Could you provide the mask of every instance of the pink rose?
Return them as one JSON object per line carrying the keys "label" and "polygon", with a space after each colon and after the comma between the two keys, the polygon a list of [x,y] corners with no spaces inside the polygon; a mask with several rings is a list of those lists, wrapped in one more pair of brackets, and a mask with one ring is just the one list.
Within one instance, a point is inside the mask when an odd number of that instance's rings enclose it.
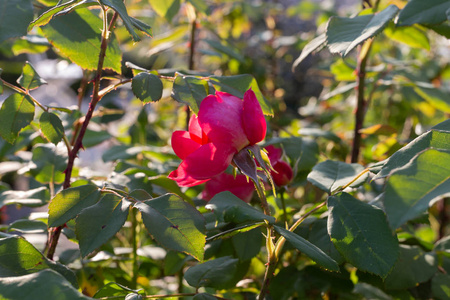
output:
{"label": "pink rose", "polygon": [[293,178],[293,171],[290,165],[281,159],[283,152],[281,148],[277,148],[272,145],[270,145],[264,148],[267,150],[270,162],[275,171],[271,171],[271,175],[275,184],[278,186],[284,186],[291,182]]}
{"label": "pink rose", "polygon": [[204,191],[202,193],[202,198],[207,201],[217,194],[224,191],[229,191],[237,197],[246,202],[250,201],[253,195],[255,188],[252,182],[247,180],[246,176],[242,175],[237,175],[236,178],[231,174],[223,173],[214,177],[210,180],[206,182]]}
{"label": "pink rose", "polygon": [[216,95],[209,95],[202,101],[199,110],[198,117],[192,115],[189,126],[189,131],[175,131],[172,136],[172,146],[176,155],[183,160],[179,167],[169,174],[168,178],[175,180],[179,186],[193,186],[203,183],[224,172],[231,162],[235,154],[248,146],[253,145],[265,139],[266,129],[266,124],[262,109],[253,91],[249,89],[244,95],[244,100],[224,92],[216,92]]}

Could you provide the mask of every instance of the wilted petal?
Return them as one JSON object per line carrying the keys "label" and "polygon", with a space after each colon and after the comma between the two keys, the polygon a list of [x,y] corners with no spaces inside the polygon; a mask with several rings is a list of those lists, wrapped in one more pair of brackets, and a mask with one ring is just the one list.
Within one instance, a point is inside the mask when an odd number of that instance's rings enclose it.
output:
{"label": "wilted petal", "polygon": [[[191,186],[199,184],[198,182],[203,180],[203,182],[225,171],[232,159],[235,153],[235,149],[228,144],[217,144],[209,143],[202,146],[186,157],[177,169],[169,175],[169,178],[175,180],[181,186]],[[197,182],[192,183],[193,181]]]}
{"label": "wilted petal", "polygon": [[264,139],[266,134],[267,127],[263,112],[254,92],[250,89],[244,94],[243,109],[243,127],[248,140],[250,141],[250,145],[256,144]]}
{"label": "wilted petal", "polygon": [[242,119],[243,101],[236,97],[226,93],[220,92],[216,92],[216,95],[211,95],[205,98],[201,103],[198,116],[200,124],[203,130],[212,142],[217,143],[225,143],[234,147],[238,151],[247,146],[249,142],[245,134],[242,124]]}
{"label": "wilted petal", "polygon": [[185,131],[175,131],[172,135],[171,141],[172,147],[175,153],[179,158],[183,160],[184,159],[189,155],[201,147],[201,144],[191,139],[191,135],[189,132]]}

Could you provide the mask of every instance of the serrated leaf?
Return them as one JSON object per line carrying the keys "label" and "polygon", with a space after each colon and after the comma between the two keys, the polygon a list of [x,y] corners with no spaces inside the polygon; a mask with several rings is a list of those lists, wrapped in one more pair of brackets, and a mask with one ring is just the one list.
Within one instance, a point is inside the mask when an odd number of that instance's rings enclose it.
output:
{"label": "serrated leaf", "polygon": [[20,219],[15,221],[8,226],[8,231],[16,231],[22,233],[40,233],[47,232],[47,224],[41,221],[36,220],[32,220]]}
{"label": "serrated leaf", "polygon": [[396,237],[390,229],[383,211],[371,205],[364,203],[345,193],[342,193],[328,198],[329,217],[328,218],[328,231],[332,241],[337,249],[345,259],[360,270],[372,273],[384,278],[388,275],[397,260],[398,254],[398,242]]}
{"label": "serrated leaf", "polygon": [[406,5],[400,12],[399,17],[398,15],[397,25],[402,26],[412,25],[416,23],[423,24],[438,24],[447,20],[446,12],[450,7],[450,1],[446,0],[429,0],[425,1],[421,0],[410,0]]}
{"label": "serrated leaf", "polygon": [[123,23],[135,42],[137,42],[141,40],[134,30],[134,26],[132,21],[128,14],[126,7],[123,1],[124,0],[100,0],[100,2],[107,6],[111,7],[111,8],[117,12],[123,21]]}
{"label": "serrated leaf", "polygon": [[[9,277],[20,276],[37,272],[49,268],[57,272],[66,278],[73,286],[78,287],[75,275],[71,270],[64,266],[48,259],[30,243],[21,237],[14,236],[14,237],[0,239],[0,279],[4,277]],[[2,290],[0,287],[0,295],[2,295]]]}
{"label": "serrated leaf", "polygon": [[0,208],[6,205],[21,205],[29,207],[39,207],[44,205],[49,197],[49,193],[46,187],[39,187],[39,188],[27,190],[28,191],[20,191],[10,190],[4,191],[0,193]]}
{"label": "serrated leaf", "polygon": [[190,286],[198,288],[201,287],[211,287],[219,289],[228,287],[226,284],[232,280],[237,269],[238,259],[235,259],[229,256],[225,256],[227,257],[222,257],[199,264],[190,268],[185,272],[184,277]]}
{"label": "serrated leaf", "polygon": [[84,209],[95,204],[101,198],[101,193],[97,186],[93,185],[83,185],[62,190],[52,199],[49,205],[49,227],[54,227],[59,226],[74,218]]}
{"label": "serrated leaf", "polygon": [[56,114],[44,111],[41,115],[40,118],[40,127],[43,134],[46,138],[48,140],[52,143],[56,145],[57,144],[61,141],[64,135],[64,128],[62,124],[62,122]]}
{"label": "serrated leaf", "polygon": [[43,183],[62,183],[65,177],[64,172],[67,166],[67,149],[63,145],[59,146],[56,146],[52,144],[37,144],[32,151],[33,156],[30,165],[30,172],[38,182]]}
{"label": "serrated leaf", "polygon": [[[62,55],[66,56],[72,61],[84,69],[91,70],[96,70],[98,63],[98,56],[100,52],[102,20],[96,15],[88,9],[83,8],[66,15],[61,16],[52,20],[46,25],[41,28],[43,33],[53,46],[59,50]],[[104,65],[104,69],[111,69],[118,73],[121,73],[121,52],[117,41],[114,34],[111,33],[105,56]]]}
{"label": "serrated leaf", "polygon": [[52,270],[47,269],[31,274],[20,276],[5,278],[0,278],[0,298],[5,299],[41,300],[56,299],[87,300],[92,298],[87,297],[82,294],[67,281],[64,277]]}
{"label": "serrated leaf", "polygon": [[11,49],[15,56],[22,54],[39,54],[43,53],[48,50],[51,45],[48,42],[46,38],[36,35],[28,35],[16,40],[13,45]]}
{"label": "serrated leaf", "polygon": [[309,257],[321,266],[327,269],[334,271],[339,271],[339,266],[335,261],[319,248],[305,239],[298,235],[281,227],[275,225],[274,227],[275,231],[281,235],[297,249]]}
{"label": "serrated leaf", "polygon": [[388,176],[392,172],[396,169],[404,166],[409,163],[417,154],[423,151],[428,148],[432,148],[445,151],[450,151],[450,130],[444,125],[445,121],[443,123],[436,125],[436,127],[418,137],[401,149],[396,152],[391,156],[378,174],[376,178],[380,178]]}
{"label": "serrated leaf", "polygon": [[265,215],[264,213],[254,208],[234,195],[230,192],[226,191],[215,195],[208,203],[205,207],[208,209],[213,211],[219,221],[228,222],[233,222],[237,224],[248,222],[257,222],[267,220],[271,224],[275,223],[275,217]]}
{"label": "serrated leaf", "polygon": [[152,37],[152,27],[149,25],[135,18],[130,17],[131,22],[134,27],[142,32],[148,36]]}
{"label": "serrated leaf", "polygon": [[85,2],[81,0],[72,0],[53,7],[43,13],[37,18],[30,23],[28,27],[28,31],[32,30],[34,26],[42,26],[48,24],[48,22],[52,19],[55,14],[80,2]]}
{"label": "serrated leaf", "polygon": [[166,19],[170,22],[171,22],[172,18],[177,14],[180,8],[180,0],[168,0],[164,1],[156,0],[149,0],[150,4],[156,13],[160,16]]}
{"label": "serrated leaf", "polygon": [[167,194],[157,198],[137,203],[134,205],[141,213],[144,224],[147,229],[156,241],[164,247],[191,255],[201,262],[203,260],[205,241],[205,222],[203,217],[196,209],[179,197],[173,194]]}
{"label": "serrated leaf", "polygon": [[16,93],[11,95],[4,101],[0,110],[0,134],[3,139],[12,144],[16,139],[20,131],[24,128],[30,124],[34,117],[35,110],[35,106],[30,96]]}
{"label": "serrated leaf", "polygon": [[208,95],[208,81],[198,77],[192,76],[188,76],[176,73],[172,91],[172,96],[176,101],[187,104],[194,113],[198,114],[199,109],[201,101]]}
{"label": "serrated leaf", "polygon": [[419,216],[427,210],[434,200],[450,195],[450,153],[431,149],[423,152],[417,156],[408,164],[403,168],[395,170],[388,179],[383,200],[385,209],[391,228],[395,229],[402,225],[406,222]]}
{"label": "serrated leaf", "polygon": [[326,33],[327,37],[327,45],[331,53],[339,53],[343,56],[346,56],[350,51],[363,42],[381,32],[386,25],[395,17],[399,10],[396,5],[391,5],[382,11],[376,14],[358,16],[353,18],[333,17],[330,20],[328,24]]}
{"label": "serrated leaf", "polygon": [[143,72],[132,78],[132,88],[133,94],[145,104],[157,101],[161,99],[163,90],[163,85],[161,79],[156,75],[151,73]]}
{"label": "serrated leaf", "polygon": [[0,10],[1,14],[0,23],[0,42],[10,38],[24,36],[27,34],[27,29],[28,25],[33,19],[33,6],[31,0],[2,0],[0,3]]}
{"label": "serrated leaf", "polygon": [[273,116],[273,111],[271,106],[262,94],[255,79],[252,75],[246,74],[240,74],[242,75],[228,76],[213,76],[209,77],[209,82],[213,85],[215,89],[220,91],[229,93],[239,98],[243,99],[244,94],[247,90],[251,88],[255,94],[258,100],[265,115]]}
{"label": "serrated leaf", "polygon": [[121,198],[112,194],[107,194],[96,204],[81,211],[76,220],[76,235],[80,245],[80,251],[83,258],[105,243],[121,229],[127,219],[129,208],[132,203],[124,198]]}
{"label": "serrated leaf", "polygon": [[387,289],[402,289],[413,288],[419,284],[428,281],[437,272],[438,264],[435,253],[431,252],[425,252],[417,246],[401,245],[399,258],[392,271],[385,280],[385,285]]}
{"label": "serrated leaf", "polygon": [[109,282],[103,286],[100,290],[98,290],[94,296],[94,298],[110,297],[115,296],[124,296],[130,293],[130,292],[135,293],[137,293],[141,290],[137,290],[131,289],[125,286],[115,282]]}
{"label": "serrated leaf", "polygon": [[414,26],[402,27],[389,26],[384,30],[384,34],[391,39],[405,44],[411,47],[423,49],[430,51],[430,45],[428,37],[425,32]]}
{"label": "serrated leaf", "polygon": [[28,62],[26,62],[23,68],[23,70],[21,76],[17,79],[17,83],[21,85],[24,89],[28,90],[32,90],[35,89],[44,84],[47,84],[47,82],[39,76],[33,66]]}
{"label": "serrated leaf", "polygon": [[323,33],[312,40],[307,44],[304,47],[300,55],[294,62],[292,68],[293,70],[310,54],[323,48],[326,44],[326,42],[327,38],[325,33]]}
{"label": "serrated leaf", "polygon": [[[356,176],[364,170],[364,167],[356,163],[352,164],[348,164],[343,162],[327,160],[327,161],[322,162],[313,167],[312,172],[308,174],[307,180],[313,184],[329,194],[346,185],[352,181]],[[363,182],[368,177],[368,173],[367,173],[351,186],[353,186],[357,183]]]}

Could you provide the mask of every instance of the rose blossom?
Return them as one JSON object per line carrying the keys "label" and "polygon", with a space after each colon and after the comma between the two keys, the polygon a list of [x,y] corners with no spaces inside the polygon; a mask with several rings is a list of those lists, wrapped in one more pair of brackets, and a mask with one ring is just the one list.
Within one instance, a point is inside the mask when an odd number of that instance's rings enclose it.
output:
{"label": "rose blossom", "polygon": [[286,185],[292,181],[293,177],[293,171],[290,165],[281,159],[283,152],[281,148],[274,147],[273,145],[270,145],[264,148],[268,151],[268,156],[272,166],[275,171],[271,170],[271,175],[275,184],[280,187]]}
{"label": "rose blossom", "polygon": [[230,94],[217,91],[215,95],[209,95],[201,102],[198,115],[190,118],[189,131],[175,131],[172,136],[172,146],[176,155],[183,160],[177,169],[170,173],[168,178],[175,180],[179,186],[193,186],[203,183],[224,172],[231,162],[234,156],[245,147],[253,145],[263,140],[266,133],[266,124],[261,107],[253,91],[249,89],[244,95],[243,100]]}
{"label": "rose blossom", "polygon": [[253,195],[255,188],[252,182],[247,180],[246,175],[238,175],[237,174],[235,178],[232,174],[223,173],[214,177],[210,180],[206,182],[204,191],[202,193],[202,199],[208,201],[217,194],[224,191],[229,191],[237,197],[246,202],[250,201]]}

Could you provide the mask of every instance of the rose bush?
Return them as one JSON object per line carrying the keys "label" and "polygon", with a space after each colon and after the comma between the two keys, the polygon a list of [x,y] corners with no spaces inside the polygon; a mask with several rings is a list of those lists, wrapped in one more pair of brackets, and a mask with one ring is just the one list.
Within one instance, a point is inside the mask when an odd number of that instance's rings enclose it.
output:
{"label": "rose bush", "polygon": [[253,91],[249,89],[244,95],[243,99],[224,92],[218,92],[214,95],[207,96],[201,103],[198,116],[191,116],[188,131],[174,131],[171,141],[175,154],[183,160],[177,169],[171,172],[168,177],[176,181],[179,186],[193,186],[203,183],[224,172],[230,164],[237,153],[246,147],[253,145],[263,140],[266,134],[266,123],[262,109]]}
{"label": "rose bush", "polygon": [[274,170],[271,171],[271,175],[275,184],[280,187],[286,185],[292,181],[294,176],[293,171],[290,165],[286,162],[281,159],[282,158],[283,150],[272,145],[270,145],[264,148],[268,153],[269,160]]}

